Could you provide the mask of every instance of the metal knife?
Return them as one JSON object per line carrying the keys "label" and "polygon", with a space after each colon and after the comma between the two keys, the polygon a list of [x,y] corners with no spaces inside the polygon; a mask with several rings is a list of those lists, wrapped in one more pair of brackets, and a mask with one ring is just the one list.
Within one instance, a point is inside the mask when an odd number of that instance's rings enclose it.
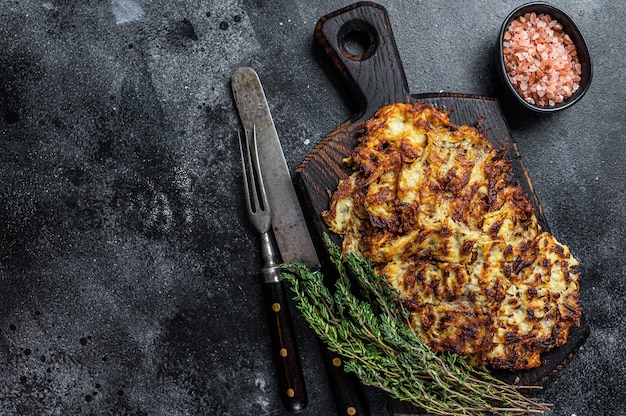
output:
{"label": "metal knife", "polygon": [[252,127],[256,126],[259,159],[272,213],[272,225],[277,244],[284,262],[300,261],[312,269],[319,270],[320,264],[299,203],[271,114],[258,76],[252,68],[243,67],[237,69],[232,76],[231,82],[235,100],[244,129],[252,131]]}
{"label": "metal knife", "polygon": [[[259,159],[272,215],[273,232],[282,258],[284,262],[300,261],[313,270],[320,270],[320,262],[306,224],[270,111],[258,74],[250,67],[241,67],[234,72],[231,79],[233,93],[243,127],[249,131],[256,130]],[[320,342],[325,365],[339,414],[346,414],[352,416],[367,416],[369,412],[355,375],[344,372],[341,358],[327,350],[325,345]],[[275,289],[286,299],[283,285]],[[286,303],[282,310],[288,311]]]}

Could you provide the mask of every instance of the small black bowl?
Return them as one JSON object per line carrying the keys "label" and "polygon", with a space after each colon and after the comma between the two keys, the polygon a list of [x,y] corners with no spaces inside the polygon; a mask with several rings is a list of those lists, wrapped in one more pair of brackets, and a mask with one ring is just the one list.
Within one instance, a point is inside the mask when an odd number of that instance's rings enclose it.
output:
{"label": "small black bowl", "polygon": [[[592,79],[592,63],[588,48],[580,31],[570,17],[563,11],[549,4],[541,2],[533,2],[521,6],[511,12],[505,20],[500,30],[497,49],[498,53],[498,71],[502,82],[520,104],[533,111],[545,113],[561,110],[571,106],[581,99],[588,89]],[[512,84],[508,76],[505,65],[503,51],[504,36],[507,29],[512,20],[531,12],[535,12],[538,15],[542,13],[548,14],[562,25],[564,31],[572,40],[576,48],[579,61],[581,65],[581,80],[579,84],[579,88],[569,97],[562,102],[551,106],[544,106],[534,105],[525,101]]]}

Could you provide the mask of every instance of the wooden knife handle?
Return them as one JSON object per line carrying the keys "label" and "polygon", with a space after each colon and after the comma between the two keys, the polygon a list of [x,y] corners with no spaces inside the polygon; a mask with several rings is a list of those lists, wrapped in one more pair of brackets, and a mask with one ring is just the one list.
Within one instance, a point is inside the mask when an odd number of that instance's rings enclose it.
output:
{"label": "wooden knife handle", "polygon": [[315,29],[315,39],[323,49],[326,56],[330,58],[338,71],[351,88],[355,99],[362,106],[360,118],[368,118],[379,108],[387,104],[399,102],[409,102],[410,98],[407,80],[393,34],[388,15],[384,7],[372,2],[359,2],[322,17],[318,22]]}
{"label": "wooden knife handle", "polygon": [[282,281],[264,283],[269,304],[270,322],[275,359],[277,364],[281,396],[285,409],[292,413],[299,413],[305,409],[308,399],[297,345],[284,284]]}
{"label": "wooden knife handle", "polygon": [[328,350],[326,346],[320,342],[324,364],[326,368],[327,373],[334,397],[338,415],[345,416],[369,416],[370,413],[361,389],[358,380],[354,374],[345,372],[343,366],[343,361],[341,357],[335,353]]}

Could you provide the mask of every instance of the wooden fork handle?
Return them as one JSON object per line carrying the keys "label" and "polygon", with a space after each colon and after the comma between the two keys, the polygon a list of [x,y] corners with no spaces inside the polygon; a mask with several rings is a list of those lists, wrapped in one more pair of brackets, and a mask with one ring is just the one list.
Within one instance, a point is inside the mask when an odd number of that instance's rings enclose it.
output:
{"label": "wooden fork handle", "polygon": [[273,348],[278,371],[280,391],[285,409],[292,413],[298,413],[304,410],[307,404],[308,400],[295,334],[293,328],[284,282],[282,281],[264,283],[266,289],[267,299],[269,305],[270,323],[273,341]]}

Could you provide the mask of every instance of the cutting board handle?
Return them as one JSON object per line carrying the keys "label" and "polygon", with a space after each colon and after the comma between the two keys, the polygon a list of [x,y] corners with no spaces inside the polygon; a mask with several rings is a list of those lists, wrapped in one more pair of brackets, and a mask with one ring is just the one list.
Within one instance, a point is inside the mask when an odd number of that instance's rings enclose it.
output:
{"label": "cutting board handle", "polygon": [[322,17],[318,22],[315,29],[315,39],[351,88],[355,101],[361,105],[360,112],[355,118],[359,119],[370,118],[378,108],[391,103],[409,101],[409,93],[408,84],[395,41],[387,12],[384,7],[372,2],[359,2]]}

